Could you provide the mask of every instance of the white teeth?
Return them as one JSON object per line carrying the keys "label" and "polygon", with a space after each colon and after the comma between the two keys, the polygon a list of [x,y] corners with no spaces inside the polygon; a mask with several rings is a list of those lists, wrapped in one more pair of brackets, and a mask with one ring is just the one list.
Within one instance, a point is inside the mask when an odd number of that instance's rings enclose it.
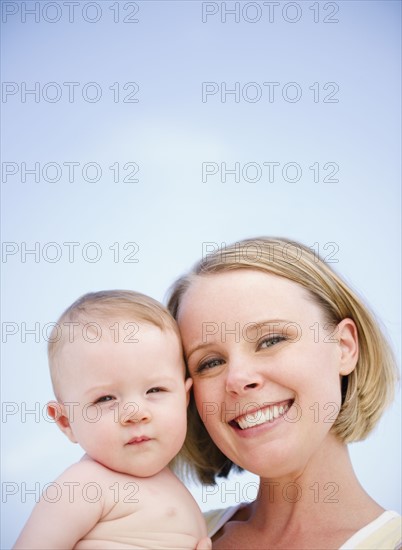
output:
{"label": "white teeth", "polygon": [[278,418],[286,413],[290,406],[288,402],[288,404],[279,406],[275,405],[269,406],[264,409],[258,410],[251,414],[247,414],[241,418],[236,420],[237,423],[242,430],[269,422],[271,422],[277,418]]}

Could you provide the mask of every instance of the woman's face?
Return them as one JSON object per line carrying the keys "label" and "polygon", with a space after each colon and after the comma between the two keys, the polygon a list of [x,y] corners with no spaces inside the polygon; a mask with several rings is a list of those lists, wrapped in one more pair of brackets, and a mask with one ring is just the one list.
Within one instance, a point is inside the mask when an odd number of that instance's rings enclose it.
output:
{"label": "woman's face", "polygon": [[198,411],[211,437],[224,454],[237,464],[263,477],[280,477],[301,472],[315,452],[334,436],[329,431],[338,414],[341,405],[340,376],[349,374],[356,365],[358,350],[355,324],[347,318],[336,326],[328,324],[323,312],[303,287],[289,280],[255,270],[240,270],[199,277],[192,284],[184,296],[180,306],[178,320],[189,370],[193,379],[194,395]]}

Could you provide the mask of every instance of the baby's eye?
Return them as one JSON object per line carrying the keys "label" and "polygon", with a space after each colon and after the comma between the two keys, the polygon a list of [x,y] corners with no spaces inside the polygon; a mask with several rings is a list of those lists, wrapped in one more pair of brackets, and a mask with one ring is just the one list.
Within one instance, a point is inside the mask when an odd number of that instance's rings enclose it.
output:
{"label": "baby's eye", "polygon": [[282,341],[286,340],[286,337],[282,336],[272,336],[264,339],[260,342],[259,347],[265,349],[263,348],[268,348],[273,346],[277,344]]}
{"label": "baby's eye", "polygon": [[224,362],[222,361],[224,360],[215,358],[216,359],[211,359],[203,362],[197,367],[196,372],[199,373],[206,370],[212,369],[219,366]]}
{"label": "baby's eye", "polygon": [[115,397],[111,395],[106,395],[99,398],[95,401],[94,400],[94,404],[102,403],[111,401],[115,399]]}
{"label": "baby's eye", "polygon": [[161,392],[166,391],[166,389],[161,387],[153,387],[147,391],[147,394],[157,393]]}

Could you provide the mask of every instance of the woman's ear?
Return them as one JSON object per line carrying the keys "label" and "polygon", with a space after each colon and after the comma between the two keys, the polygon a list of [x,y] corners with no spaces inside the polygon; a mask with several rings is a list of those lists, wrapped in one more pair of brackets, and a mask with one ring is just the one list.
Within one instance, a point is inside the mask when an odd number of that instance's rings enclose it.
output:
{"label": "woman's ear", "polygon": [[359,354],[358,334],[356,325],[352,319],[344,318],[338,325],[338,331],[337,336],[341,354],[340,361],[340,366],[339,375],[347,375],[351,373],[356,366],[358,360]]}
{"label": "woman's ear", "polygon": [[185,381],[185,386],[187,397],[186,395],[187,401],[187,406],[188,406],[190,398],[190,389],[193,383],[193,382],[192,378],[187,378]]}
{"label": "woman's ear", "polygon": [[48,416],[52,418],[56,423],[61,430],[73,443],[78,443],[74,435],[66,409],[64,405],[56,401],[50,401],[47,405],[47,412]]}

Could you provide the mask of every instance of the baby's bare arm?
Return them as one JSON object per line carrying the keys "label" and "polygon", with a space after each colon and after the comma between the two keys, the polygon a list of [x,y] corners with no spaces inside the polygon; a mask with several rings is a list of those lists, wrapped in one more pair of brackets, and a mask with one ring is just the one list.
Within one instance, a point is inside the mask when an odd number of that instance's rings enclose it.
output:
{"label": "baby's bare arm", "polygon": [[202,539],[198,542],[198,543],[195,550],[212,550],[212,543],[211,539],[212,538],[206,537]]}
{"label": "baby's bare arm", "polygon": [[55,495],[48,496],[44,495],[34,509],[24,528],[14,546],[14,550],[64,550],[73,549],[77,542],[99,521],[103,514],[104,500],[102,496],[95,502],[92,495],[86,499],[85,485],[98,480],[97,465],[84,461],[73,465],[62,474],[54,483]]}
{"label": "baby's bare arm", "polygon": [[[180,481],[166,468],[154,476],[146,478],[138,478],[114,472],[88,458],[71,467],[55,481],[54,485],[59,488],[60,498],[55,502],[49,502],[45,495],[37,505],[15,545],[13,550],[84,550],[120,548],[181,548],[191,550],[204,550],[209,548],[205,524],[201,513],[192,496]],[[98,492],[100,498],[87,490],[90,485]]]}

